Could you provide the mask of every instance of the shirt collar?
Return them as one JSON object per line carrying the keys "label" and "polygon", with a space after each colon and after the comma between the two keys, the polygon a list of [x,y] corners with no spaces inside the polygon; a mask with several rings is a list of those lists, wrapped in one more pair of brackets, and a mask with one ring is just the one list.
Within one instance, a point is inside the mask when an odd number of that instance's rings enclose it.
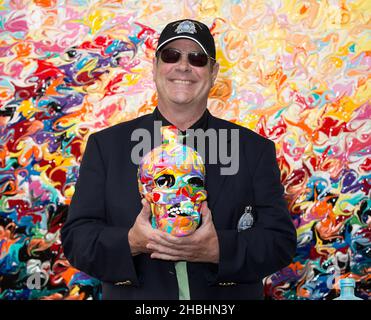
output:
{"label": "shirt collar", "polygon": [[[202,116],[190,127],[187,129],[192,129],[194,130],[202,128],[205,132],[208,128],[208,121],[210,113],[209,113],[208,109],[206,109]],[[157,107],[156,107],[154,111],[155,120],[160,121],[162,121],[162,126],[167,126],[174,125],[168,121],[161,113]],[[185,132],[180,130],[184,136]]]}

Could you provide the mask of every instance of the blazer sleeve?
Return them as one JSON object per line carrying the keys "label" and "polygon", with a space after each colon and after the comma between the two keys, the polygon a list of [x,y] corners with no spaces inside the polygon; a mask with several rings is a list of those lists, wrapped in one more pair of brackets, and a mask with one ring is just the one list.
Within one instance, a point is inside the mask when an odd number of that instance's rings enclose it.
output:
{"label": "blazer sleeve", "polygon": [[93,277],[106,282],[113,282],[130,281],[133,286],[138,285],[138,281],[128,241],[128,234],[129,228],[117,227],[108,225],[106,220],[105,201],[105,187],[106,173],[102,154],[95,133],[89,137],[86,148],[80,168],[79,175],[75,188],[75,192],[70,205],[66,222],[63,227],[61,233],[62,244],[66,258],[70,261],[71,265]]}
{"label": "blazer sleeve", "polygon": [[254,206],[256,220],[252,227],[240,232],[236,230],[217,230],[220,249],[220,258],[216,281],[230,281],[243,283],[260,281],[266,276],[278,271],[291,263],[296,251],[296,231],[287,208],[287,204],[283,196],[284,190],[280,180],[280,172],[277,164],[275,148],[273,141],[266,140],[266,143],[262,151],[253,174],[252,180],[253,184],[253,194],[255,201],[255,208]]}

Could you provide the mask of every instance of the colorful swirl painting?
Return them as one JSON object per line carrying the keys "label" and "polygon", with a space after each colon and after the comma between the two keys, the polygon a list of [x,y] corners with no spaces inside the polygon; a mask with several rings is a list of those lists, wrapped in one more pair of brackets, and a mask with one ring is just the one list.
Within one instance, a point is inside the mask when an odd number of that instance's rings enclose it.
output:
{"label": "colorful swirl painting", "polygon": [[210,96],[209,110],[215,115],[249,128],[274,141],[291,214],[297,229],[298,249],[292,265],[264,279],[266,299],[332,299],[339,294],[339,279],[352,276],[357,282],[356,295],[364,299],[370,299],[371,259],[370,173],[371,165],[370,153],[371,139],[370,77],[371,57],[370,27],[371,3],[367,0],[306,0],[224,1],[214,0],[169,2],[164,0],[155,1],[37,0],[7,0],[0,3],[0,299],[101,299],[100,282],[73,268],[64,257],[60,239],[60,228],[65,220],[88,136],[94,132],[152,111],[157,102],[152,76],[152,61],[159,33],[169,21],[187,17],[200,20],[210,26],[216,42],[220,73]]}

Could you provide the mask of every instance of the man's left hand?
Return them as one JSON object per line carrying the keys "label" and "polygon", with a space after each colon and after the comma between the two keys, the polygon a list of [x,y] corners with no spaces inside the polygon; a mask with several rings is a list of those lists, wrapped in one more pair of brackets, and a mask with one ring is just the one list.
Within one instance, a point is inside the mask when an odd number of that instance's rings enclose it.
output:
{"label": "man's left hand", "polygon": [[176,261],[202,262],[219,263],[219,243],[215,227],[212,220],[211,212],[207,205],[207,201],[203,201],[201,209],[202,219],[202,225],[192,234],[184,237],[177,237],[165,232],[155,233],[150,239],[146,247],[152,251],[151,258]]}

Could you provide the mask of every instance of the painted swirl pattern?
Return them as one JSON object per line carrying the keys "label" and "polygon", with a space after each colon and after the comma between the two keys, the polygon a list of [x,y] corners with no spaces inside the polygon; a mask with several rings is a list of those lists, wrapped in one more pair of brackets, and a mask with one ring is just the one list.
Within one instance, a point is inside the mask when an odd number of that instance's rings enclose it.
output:
{"label": "painted swirl pattern", "polygon": [[210,26],[216,42],[220,73],[210,95],[209,109],[215,115],[247,127],[274,141],[277,147],[277,156],[289,206],[298,233],[298,250],[292,265],[264,279],[267,299],[331,299],[339,294],[339,278],[352,276],[357,282],[356,294],[365,299],[370,298],[371,224],[370,209],[371,127],[370,88],[371,47],[369,39],[371,5],[368,0],[317,1],[313,0],[217,1],[183,1],[181,5],[162,0],[154,2],[145,0],[124,2],[75,0],[69,2],[54,0],[4,1],[0,5],[0,299],[101,299],[100,282],[71,267],[64,257],[60,239],[60,228],[65,220],[77,177],[79,166],[88,136],[94,132],[152,111],[157,102],[152,76],[152,60],[159,32],[168,21],[188,17],[201,20]]}

